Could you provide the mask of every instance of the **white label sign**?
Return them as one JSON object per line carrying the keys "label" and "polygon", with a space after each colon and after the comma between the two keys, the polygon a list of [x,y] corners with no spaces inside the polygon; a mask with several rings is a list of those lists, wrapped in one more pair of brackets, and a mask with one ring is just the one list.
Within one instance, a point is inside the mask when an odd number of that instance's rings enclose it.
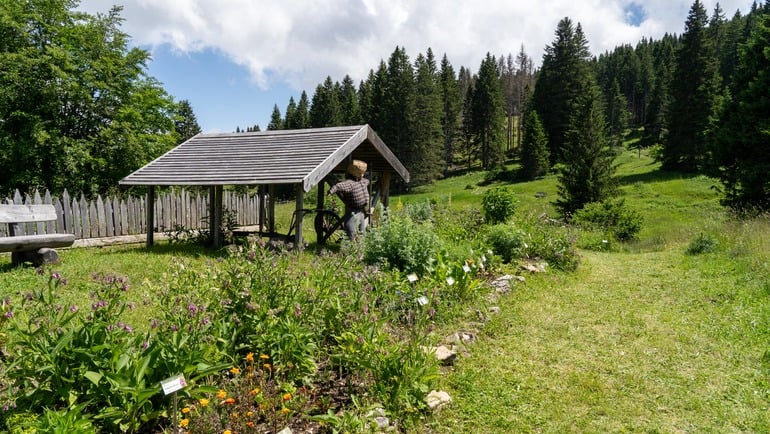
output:
{"label": "white label sign", "polygon": [[167,395],[182,389],[187,385],[183,374],[181,374],[161,381],[161,384],[164,394]]}

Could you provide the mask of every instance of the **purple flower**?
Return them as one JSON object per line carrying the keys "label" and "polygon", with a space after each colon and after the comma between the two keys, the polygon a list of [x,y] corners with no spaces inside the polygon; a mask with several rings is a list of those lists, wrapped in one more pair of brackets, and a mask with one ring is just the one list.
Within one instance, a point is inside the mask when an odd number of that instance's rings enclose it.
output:
{"label": "purple flower", "polygon": [[302,312],[301,309],[301,305],[298,303],[295,304],[294,315],[298,317],[301,316]]}
{"label": "purple flower", "polygon": [[69,311],[72,313],[74,313],[78,311],[78,306],[74,305],[72,305],[71,307],[70,305]]}
{"label": "purple flower", "polygon": [[13,311],[8,311],[5,313],[5,317],[9,319],[13,318],[14,316],[14,315]]}
{"label": "purple flower", "polygon": [[149,346],[149,342],[148,341],[144,341],[146,342],[143,342],[142,346],[142,350],[146,350]]}
{"label": "purple flower", "polygon": [[132,327],[131,326],[126,324],[125,326],[124,324],[124,330],[129,333],[132,333],[133,331]]}
{"label": "purple flower", "polygon": [[191,303],[189,303],[187,307],[188,310],[191,317],[193,317],[197,315],[199,309],[198,308],[195,304]]}

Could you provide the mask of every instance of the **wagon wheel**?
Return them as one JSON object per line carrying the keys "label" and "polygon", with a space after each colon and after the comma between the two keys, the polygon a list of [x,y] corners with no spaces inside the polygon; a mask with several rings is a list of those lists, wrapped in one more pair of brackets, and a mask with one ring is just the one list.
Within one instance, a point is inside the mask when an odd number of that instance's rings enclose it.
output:
{"label": "wagon wheel", "polygon": [[342,238],[342,232],[338,230],[342,227],[342,219],[334,212],[330,210],[318,210],[314,221],[318,244],[324,244],[328,242],[338,243]]}

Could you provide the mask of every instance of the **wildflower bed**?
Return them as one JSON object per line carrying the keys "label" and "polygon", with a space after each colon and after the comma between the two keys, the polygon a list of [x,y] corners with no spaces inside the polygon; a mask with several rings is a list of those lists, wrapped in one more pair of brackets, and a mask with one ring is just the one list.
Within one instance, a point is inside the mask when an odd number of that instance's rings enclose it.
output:
{"label": "wildflower bed", "polygon": [[[123,276],[96,272],[90,281],[70,280],[55,269],[25,270],[37,274],[37,283],[2,294],[2,358],[0,396],[4,407],[0,419],[13,433],[35,428],[41,431],[56,428],[71,432],[158,432],[171,430],[174,417],[186,432],[276,432],[288,426],[296,432],[361,431],[374,424],[375,416],[387,415],[396,427],[407,428],[425,415],[425,398],[440,372],[434,357],[423,349],[435,339],[430,333],[436,324],[449,316],[457,303],[476,299],[484,276],[481,259],[472,257],[453,262],[439,259],[424,267],[417,281],[396,269],[383,273],[379,267],[363,264],[363,245],[350,245],[349,254],[320,252],[310,260],[278,246],[252,240],[209,260],[175,257],[165,275],[156,281],[147,280],[135,286]],[[188,384],[180,393],[179,413],[174,415],[170,399],[161,393],[160,380],[182,373]]]}

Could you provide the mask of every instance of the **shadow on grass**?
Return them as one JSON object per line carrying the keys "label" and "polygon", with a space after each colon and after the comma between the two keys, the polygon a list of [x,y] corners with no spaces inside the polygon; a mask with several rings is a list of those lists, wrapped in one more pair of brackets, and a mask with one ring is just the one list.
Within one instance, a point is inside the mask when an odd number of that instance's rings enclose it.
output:
{"label": "shadow on grass", "polygon": [[620,185],[631,185],[639,182],[643,183],[662,182],[674,180],[687,179],[694,178],[701,175],[697,173],[689,173],[672,171],[658,170],[653,171],[627,175],[618,177],[618,181]]}

